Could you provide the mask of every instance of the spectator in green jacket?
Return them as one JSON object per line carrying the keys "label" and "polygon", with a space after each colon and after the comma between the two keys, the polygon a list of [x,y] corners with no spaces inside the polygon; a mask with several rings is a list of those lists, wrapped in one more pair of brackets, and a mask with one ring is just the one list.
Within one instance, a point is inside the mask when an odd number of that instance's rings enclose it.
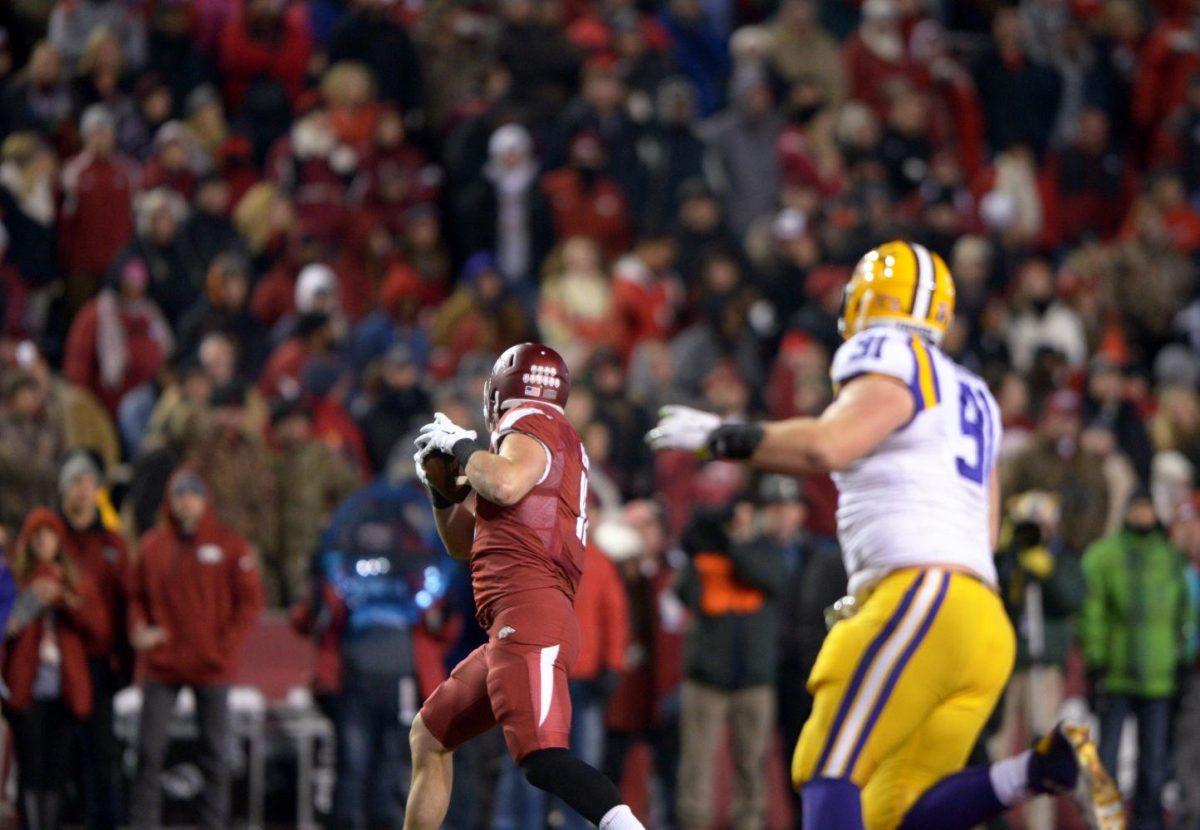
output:
{"label": "spectator in green jacket", "polygon": [[1137,830],[1160,830],[1164,827],[1161,794],[1169,773],[1169,733],[1172,704],[1188,662],[1188,637],[1195,615],[1189,593],[1184,555],[1168,541],[1147,492],[1140,490],[1129,500],[1122,529],[1088,547],[1083,563],[1087,589],[1080,630],[1086,663],[1095,689],[1100,695],[1100,755],[1109,770],[1116,768],[1122,726],[1129,715],[1137,718],[1138,756],[1133,828]]}
{"label": "spectator in green jacket", "polygon": [[774,681],[777,667],[778,619],[777,594],[784,581],[784,559],[779,547],[759,534],[760,517],[753,504],[742,500],[731,509],[699,511],[683,537],[683,546],[690,558],[676,587],[678,596],[695,614],[686,638],[680,719],[681,739],[678,797],[679,830],[704,830],[713,825],[713,797],[717,759],[728,726],[731,736],[734,774],[730,826],[738,830],[762,830],[766,825],[766,777],[763,772],[775,720]]}

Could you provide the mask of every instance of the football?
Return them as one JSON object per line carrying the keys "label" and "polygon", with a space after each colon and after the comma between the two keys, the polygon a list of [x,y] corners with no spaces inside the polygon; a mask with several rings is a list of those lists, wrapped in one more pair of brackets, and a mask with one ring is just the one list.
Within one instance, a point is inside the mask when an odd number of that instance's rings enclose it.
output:
{"label": "football", "polygon": [[424,459],[423,466],[430,485],[444,498],[455,503],[460,503],[468,496],[472,488],[463,475],[458,461],[450,454],[442,452],[433,452]]}

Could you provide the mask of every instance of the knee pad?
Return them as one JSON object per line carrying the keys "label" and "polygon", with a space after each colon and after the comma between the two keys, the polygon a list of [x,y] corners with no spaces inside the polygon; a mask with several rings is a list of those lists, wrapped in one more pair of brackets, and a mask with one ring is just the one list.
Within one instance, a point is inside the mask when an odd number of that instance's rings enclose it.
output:
{"label": "knee pad", "polygon": [[860,790],[850,779],[816,778],[806,783],[801,790],[803,827],[824,830],[864,830]]}

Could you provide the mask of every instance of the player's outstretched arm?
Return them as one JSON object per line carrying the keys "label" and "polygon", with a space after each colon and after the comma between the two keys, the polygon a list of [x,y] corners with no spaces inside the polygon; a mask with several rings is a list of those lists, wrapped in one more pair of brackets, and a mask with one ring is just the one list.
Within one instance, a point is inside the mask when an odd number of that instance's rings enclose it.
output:
{"label": "player's outstretched arm", "polygon": [[717,416],[685,407],[665,407],[660,422],[646,437],[655,450],[678,449],[710,452],[714,457],[746,461],[760,470],[792,475],[820,474],[843,468],[871,451],[889,435],[909,422],[914,414],[914,401],[906,385],[897,379],[884,376],[865,375],[847,383],[835,401],[818,418],[799,418],[767,423],[723,424]]}
{"label": "player's outstretched arm", "polygon": [[794,475],[819,474],[841,469],[874,450],[881,442],[912,419],[915,404],[911,393],[901,381],[887,376],[866,375],[848,382],[838,396],[820,416],[814,419],[800,418],[765,424],[762,439],[748,460],[760,470]]}

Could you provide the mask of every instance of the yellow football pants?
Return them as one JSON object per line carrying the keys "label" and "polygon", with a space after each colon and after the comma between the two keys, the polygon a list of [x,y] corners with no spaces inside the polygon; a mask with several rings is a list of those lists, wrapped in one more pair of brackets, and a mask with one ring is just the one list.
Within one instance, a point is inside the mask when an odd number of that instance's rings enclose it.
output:
{"label": "yellow football pants", "polygon": [[1016,636],[998,595],[984,584],[965,574],[933,568],[901,570],[890,574],[869,592],[857,614],[832,626],[807,683],[815,704],[793,755],[792,778],[797,787],[816,777],[848,778],[861,788],[865,830],[893,830],[923,793],[942,778],[961,769],[998,700],[1013,667]]}

